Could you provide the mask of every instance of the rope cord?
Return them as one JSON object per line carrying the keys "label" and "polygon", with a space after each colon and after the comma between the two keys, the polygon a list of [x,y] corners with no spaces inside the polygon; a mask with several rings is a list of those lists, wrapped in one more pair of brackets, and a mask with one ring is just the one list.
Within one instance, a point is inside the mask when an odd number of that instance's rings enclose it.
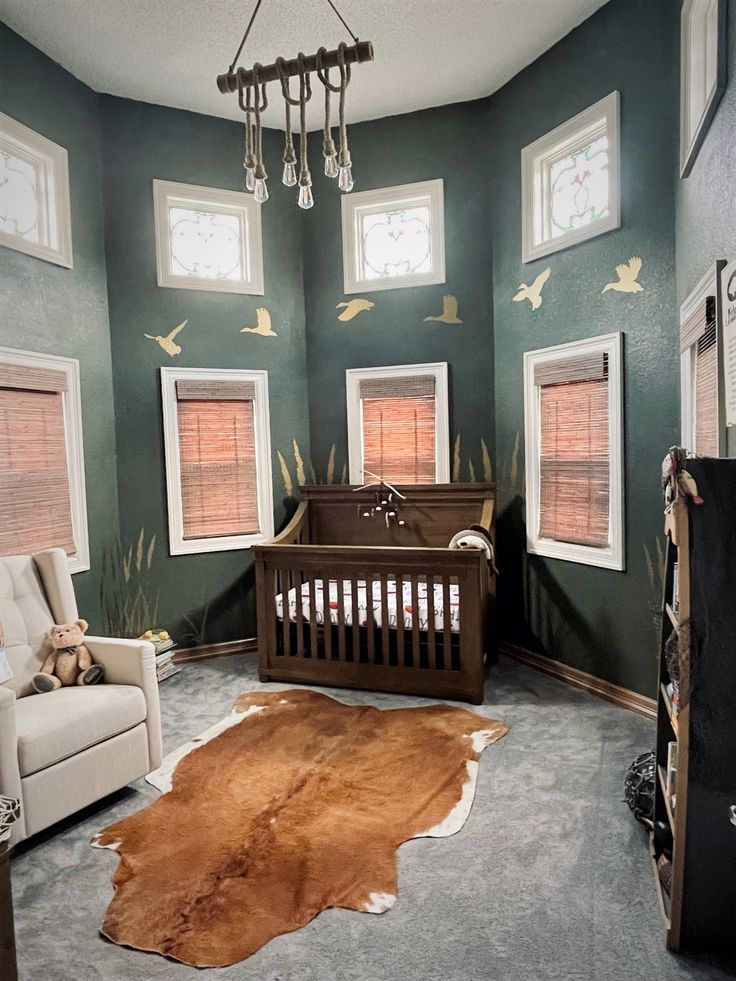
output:
{"label": "rope cord", "polygon": [[244,34],[235,55],[229,68],[229,72],[232,73],[239,58],[246,41],[248,37],[254,21],[262,4],[263,0],[257,0],[256,4]]}
{"label": "rope cord", "polygon": [[335,151],[334,143],[332,139],[331,124],[331,92],[340,92],[340,86],[335,86],[330,83],[329,78],[329,69],[323,70],[323,57],[327,49],[321,46],[316,55],[317,71],[318,77],[325,89],[325,103],[323,136],[324,140],[323,146],[325,154],[334,155]]}
{"label": "rope cord", "polygon": [[350,65],[346,64],[345,57],[346,46],[344,42],[338,46],[338,63],[341,79],[339,105],[340,149],[340,165],[346,166],[350,166],[350,158],[348,144],[347,129],[345,119],[345,93],[351,79],[351,70]]}
{"label": "rope cord", "polygon": [[245,88],[245,101],[243,94],[243,87],[240,75],[238,75],[238,96],[240,108],[246,114],[245,127],[245,150],[244,165],[247,169],[253,166],[253,137],[251,119],[251,115],[253,111],[251,103],[251,87]]}
{"label": "rope cord", "polygon": [[[255,138],[253,148],[255,152],[256,165],[263,171],[262,133],[261,116],[261,112],[267,108],[268,102],[265,83],[259,83],[260,71],[262,67],[261,63],[256,63],[253,67],[253,77],[254,81],[253,92],[254,98],[253,109],[253,113],[255,121]],[[247,93],[250,95],[250,86]]]}
{"label": "rope cord", "polygon": [[300,166],[302,175],[308,172],[307,145],[306,104],[311,98],[311,83],[309,73],[305,72],[304,66],[305,56],[300,51],[297,58],[299,70],[300,92],[299,102],[300,110]]}
{"label": "rope cord", "polygon": [[291,117],[291,106],[299,104],[299,100],[292,99],[290,94],[288,77],[286,73],[286,60],[282,57],[278,57],[275,62],[281,86],[285,107],[285,141],[284,162],[288,162],[292,163],[296,161],[293,140]]}

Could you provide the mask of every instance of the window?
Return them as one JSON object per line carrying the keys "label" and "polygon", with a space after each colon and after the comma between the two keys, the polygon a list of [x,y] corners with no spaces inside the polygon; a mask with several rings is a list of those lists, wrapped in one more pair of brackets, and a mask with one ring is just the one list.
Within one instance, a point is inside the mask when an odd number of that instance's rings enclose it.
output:
{"label": "window", "polygon": [[532,553],[607,568],[623,570],[623,511],[621,334],[609,335],[526,353],[524,359],[527,500],[527,550]]}
{"label": "window", "polygon": [[245,193],[153,180],[154,195],[158,286],[263,295],[264,291],[260,206],[251,195]]}
{"label": "window", "polygon": [[445,280],[443,180],[434,180],[395,187],[350,194],[342,197],[342,222],[344,289],[346,294],[441,283]]}
{"label": "window", "polygon": [[619,154],[619,92],[614,92],[522,150],[522,260],[528,262],[571,246],[618,227],[620,223]]}
{"label": "window", "polygon": [[68,268],[72,267],[72,247],[67,150],[0,112],[0,244]]}
{"label": "window", "polygon": [[421,484],[444,483],[449,482],[449,433],[447,371],[447,363],[414,365],[348,370],[346,376],[350,479],[355,485],[370,480],[370,474],[397,484]]}
{"label": "window", "polygon": [[680,149],[681,176],[686,177],[691,169],[726,85],[726,0],[684,0],[681,15],[681,62]]}
{"label": "window", "polygon": [[682,305],[680,311],[682,445],[699,455],[716,457],[720,455],[722,439],[719,405],[719,367],[716,292],[719,272],[723,262],[711,267]]}
{"label": "window", "polygon": [[89,570],[89,554],[82,435],[79,365],[77,360],[0,348],[0,499],[2,503],[2,519],[0,523],[0,554],[29,554],[53,547],[62,547],[69,557],[70,572]]}
{"label": "window", "polygon": [[161,368],[169,523],[170,551],[172,555],[239,549],[272,537],[274,528],[267,371]]}

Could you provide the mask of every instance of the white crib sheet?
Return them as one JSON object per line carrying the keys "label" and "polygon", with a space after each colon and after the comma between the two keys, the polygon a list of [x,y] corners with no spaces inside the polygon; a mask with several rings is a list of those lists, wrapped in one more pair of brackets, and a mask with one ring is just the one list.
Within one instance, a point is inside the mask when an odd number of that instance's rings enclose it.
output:
{"label": "white crib sheet", "polygon": [[[394,630],[402,616],[405,629],[412,629],[416,611],[412,604],[411,583],[404,581],[399,613],[397,613],[398,600],[396,582],[390,580],[387,585],[388,626]],[[433,594],[434,631],[443,631],[445,622],[442,584],[434,583]],[[421,581],[418,585],[418,621],[420,630],[427,630],[429,621],[427,583]],[[451,633],[459,633],[459,588],[457,584],[449,584],[450,600],[449,620]],[[380,581],[372,581],[372,600],[373,620],[376,627],[382,627],[383,615]],[[353,624],[352,582],[343,580],[344,623],[349,626]],[[359,621],[359,626],[367,626],[367,589],[365,581],[357,581]],[[330,623],[338,624],[338,585],[336,580],[330,580],[328,602]],[[325,599],[322,581],[318,579],[314,585],[317,624],[325,623]],[[310,621],[310,583],[303,583],[301,587],[301,607],[305,623]],[[289,619],[295,621],[297,609],[297,589],[293,588],[288,591]],[[276,607],[278,619],[284,619],[284,603],[283,594],[276,594]]]}

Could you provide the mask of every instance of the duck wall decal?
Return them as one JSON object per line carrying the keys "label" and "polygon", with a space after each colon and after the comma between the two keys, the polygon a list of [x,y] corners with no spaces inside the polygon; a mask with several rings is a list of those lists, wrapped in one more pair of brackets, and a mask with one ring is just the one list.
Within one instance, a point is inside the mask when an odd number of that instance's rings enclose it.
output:
{"label": "duck wall decal", "polygon": [[335,308],[344,308],[342,313],[338,317],[339,320],[345,322],[351,320],[360,313],[371,309],[375,306],[374,302],[363,298],[356,298],[349,301],[344,301],[337,304]]}
{"label": "duck wall decal", "polygon": [[188,318],[172,330],[167,336],[155,335],[144,333],[144,337],[153,340],[167,353],[172,357],[180,354],[182,349],[178,344],[174,342],[174,338],[181,332],[188,323]]}
{"label": "duck wall decal", "polygon": [[603,289],[602,293],[612,290],[620,292],[633,293],[643,292],[643,287],[637,281],[639,275],[642,267],[642,260],[639,256],[634,256],[626,263],[619,264],[615,268],[619,278],[617,281],[606,284]]}
{"label": "duck wall decal", "polygon": [[443,296],[443,309],[440,315],[434,315],[425,317],[423,322],[434,321],[449,324],[463,324],[462,320],[458,318],[458,303],[457,298],[453,295],[448,294]]}
{"label": "duck wall decal", "polygon": [[266,308],[257,308],[256,313],[257,323],[256,327],[243,327],[240,332],[250,332],[258,334],[262,336],[278,336],[276,332],[272,329],[271,318],[269,312]]}
{"label": "duck wall decal", "polygon": [[517,294],[513,298],[513,302],[520,302],[526,299],[530,300],[532,310],[537,310],[542,304],[541,290],[549,278],[551,273],[551,268],[547,267],[542,273],[541,272],[530,286],[525,283],[520,284]]}

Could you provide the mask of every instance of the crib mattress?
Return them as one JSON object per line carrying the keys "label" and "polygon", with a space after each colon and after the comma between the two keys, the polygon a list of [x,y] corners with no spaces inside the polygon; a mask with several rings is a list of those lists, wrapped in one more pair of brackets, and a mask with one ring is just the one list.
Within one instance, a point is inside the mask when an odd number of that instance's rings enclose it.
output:
{"label": "crib mattress", "polygon": [[[418,609],[413,606],[411,592],[411,583],[404,581],[401,598],[397,594],[397,583],[391,580],[387,584],[387,613],[389,627],[394,629],[403,622],[404,629],[412,629],[416,614],[420,630],[427,630],[431,614],[434,620],[434,631],[443,631],[445,624],[444,598],[442,584],[434,583],[433,597],[429,598],[427,592],[427,583],[418,583]],[[451,633],[459,633],[459,585],[449,584],[449,621]],[[374,626],[382,627],[384,613],[381,594],[381,583],[373,580],[371,602]],[[358,580],[355,584],[357,588],[359,626],[368,626],[367,587],[366,582]],[[338,624],[338,584],[336,580],[329,580],[327,603],[330,623]],[[348,580],[343,580],[344,623],[349,626],[353,625],[353,583]],[[315,619],[318,624],[325,623],[325,591],[321,580],[314,582],[315,604]],[[301,585],[301,609],[305,621],[309,623],[311,610],[309,582]],[[288,610],[289,620],[294,621],[297,613],[297,588],[288,590]],[[276,595],[276,612],[281,621],[284,617],[284,594]]]}

